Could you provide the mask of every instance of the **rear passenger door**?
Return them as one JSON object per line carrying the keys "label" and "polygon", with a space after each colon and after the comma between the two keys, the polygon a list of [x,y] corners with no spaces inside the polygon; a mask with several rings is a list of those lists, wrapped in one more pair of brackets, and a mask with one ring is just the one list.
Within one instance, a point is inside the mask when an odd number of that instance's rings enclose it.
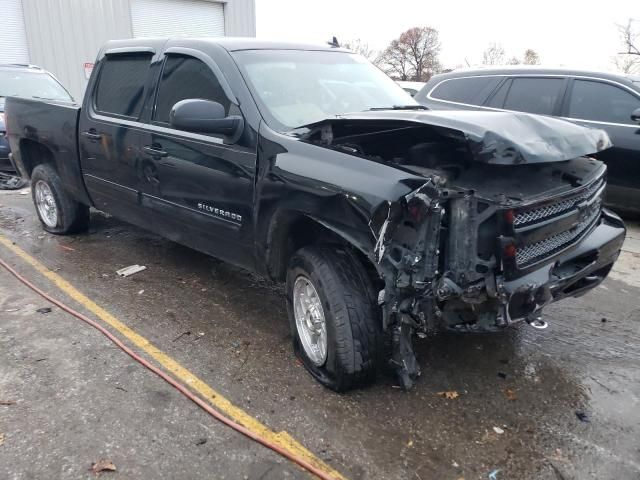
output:
{"label": "rear passenger door", "polygon": [[137,128],[144,104],[149,82],[150,66],[153,53],[149,51],[106,54],[99,64],[95,84],[84,103],[79,124],[79,151],[84,179],[91,198],[96,207],[128,221],[140,224],[144,217],[140,212],[138,197],[139,184],[136,173],[140,157],[139,145],[140,139],[140,132]]}
{"label": "rear passenger door", "polygon": [[253,266],[252,228],[253,220],[253,192],[256,156],[255,146],[240,145],[223,136],[183,131],[172,128],[169,122],[170,111],[177,102],[187,99],[206,99],[222,104],[227,115],[241,115],[239,108],[230,98],[222,83],[226,81],[213,61],[200,53],[198,57],[181,53],[167,53],[158,81],[155,105],[142,135],[143,158],[140,164],[140,174],[143,206],[149,207],[156,231],[174,240],[241,266]]}
{"label": "rear passenger door", "polygon": [[627,188],[635,191],[629,193],[637,195],[638,183],[640,179],[640,125],[632,121],[630,117],[633,111],[640,107],[640,95],[623,86],[614,84],[605,80],[587,79],[573,79],[570,92],[563,115],[577,123],[607,131],[613,143],[613,147],[595,155],[607,164],[608,170],[608,181],[610,186]]}
{"label": "rear passenger door", "polygon": [[493,108],[544,115],[559,115],[562,107],[562,102],[567,85],[567,79],[560,77],[523,77],[515,76],[506,79],[487,101],[486,106]]}

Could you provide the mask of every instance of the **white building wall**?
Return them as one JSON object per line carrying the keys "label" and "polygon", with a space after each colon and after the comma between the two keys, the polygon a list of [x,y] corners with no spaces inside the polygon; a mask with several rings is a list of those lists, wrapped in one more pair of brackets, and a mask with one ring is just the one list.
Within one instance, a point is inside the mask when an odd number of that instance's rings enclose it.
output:
{"label": "white building wall", "polygon": [[243,37],[256,37],[256,21],[255,0],[231,0],[225,3],[225,31],[226,36]]}
{"label": "white building wall", "polygon": [[[22,0],[26,35],[30,62],[51,71],[79,102],[82,98],[87,82],[84,63],[93,63],[101,46],[108,40],[133,37],[131,13],[131,0]],[[223,4],[225,18],[224,25],[225,36],[255,36],[255,0],[229,0],[225,1],[205,0]],[[194,1],[185,0],[185,7]]]}
{"label": "white building wall", "polygon": [[29,63],[29,56],[24,23],[23,12],[23,8],[21,0],[3,0],[0,4],[0,64],[5,63],[18,63],[22,64]]}
{"label": "white building wall", "polygon": [[107,40],[132,37],[129,7],[129,0],[23,0],[24,16],[31,63],[38,65],[53,73],[77,100],[81,100],[87,82],[84,67],[84,63],[93,63],[100,48]]}

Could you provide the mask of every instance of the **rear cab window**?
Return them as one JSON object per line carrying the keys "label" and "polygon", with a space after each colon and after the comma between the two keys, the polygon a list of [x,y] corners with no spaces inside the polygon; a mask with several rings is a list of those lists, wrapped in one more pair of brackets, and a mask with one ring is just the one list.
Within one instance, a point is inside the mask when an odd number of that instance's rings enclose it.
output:
{"label": "rear cab window", "polygon": [[420,101],[421,97],[425,98],[429,95],[433,99],[472,105],[482,105],[486,99],[497,86],[504,77],[498,76],[478,76],[476,77],[470,77],[445,79],[429,92],[421,92],[416,98]]}
{"label": "rear cab window", "polygon": [[97,112],[105,115],[135,119],[139,118],[144,102],[144,93],[148,78],[152,54],[146,53],[122,53],[106,55],[101,67],[94,94],[94,107]]}

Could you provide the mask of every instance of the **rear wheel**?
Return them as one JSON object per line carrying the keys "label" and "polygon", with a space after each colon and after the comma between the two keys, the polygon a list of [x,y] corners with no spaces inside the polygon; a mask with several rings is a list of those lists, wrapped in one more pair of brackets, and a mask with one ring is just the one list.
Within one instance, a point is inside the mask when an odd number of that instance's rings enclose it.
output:
{"label": "rear wheel", "polygon": [[295,352],[309,372],[322,384],[336,391],[343,391],[369,383],[374,380],[381,363],[382,342],[381,321],[372,286],[364,268],[353,254],[345,250],[315,246],[301,249],[292,258],[287,275],[287,296],[288,310]]}
{"label": "rear wheel", "polygon": [[57,172],[50,165],[43,164],[35,166],[31,176],[32,198],[39,218],[45,231],[56,234],[69,234],[87,230],[89,223],[89,207],[76,201],[67,193]]}

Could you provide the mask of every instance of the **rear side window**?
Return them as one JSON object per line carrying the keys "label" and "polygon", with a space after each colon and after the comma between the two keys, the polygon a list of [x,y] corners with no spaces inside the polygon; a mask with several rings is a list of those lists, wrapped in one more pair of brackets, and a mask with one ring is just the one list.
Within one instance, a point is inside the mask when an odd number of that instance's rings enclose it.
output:
{"label": "rear side window", "polygon": [[640,100],[632,94],[616,86],[600,82],[583,80],[575,80],[573,85],[568,114],[570,118],[625,124],[633,124],[630,119],[631,114],[635,109],[640,108]]}
{"label": "rear side window", "polygon": [[107,55],[101,68],[95,94],[95,107],[97,111],[108,114],[134,118],[139,117],[143,103],[143,94],[149,70],[151,54],[129,54]]}
{"label": "rear side window", "polygon": [[214,101],[223,105],[226,114],[229,114],[230,101],[223,90],[218,80],[210,68],[203,62],[193,57],[177,55],[167,57],[159,85],[154,120],[163,123],[169,123],[169,115],[171,110],[176,103],[185,99],[204,99]]}
{"label": "rear side window", "polygon": [[511,80],[509,79],[504,82],[488,101],[486,105],[493,108],[503,108],[504,103],[511,84]]}
{"label": "rear side window", "polygon": [[459,78],[446,80],[441,83],[431,92],[430,96],[435,99],[474,105],[481,105],[497,85],[503,77],[491,76],[477,77]]}
{"label": "rear side window", "polygon": [[564,86],[564,79],[558,78],[513,78],[503,106],[504,109],[537,114],[552,115],[556,102]]}

